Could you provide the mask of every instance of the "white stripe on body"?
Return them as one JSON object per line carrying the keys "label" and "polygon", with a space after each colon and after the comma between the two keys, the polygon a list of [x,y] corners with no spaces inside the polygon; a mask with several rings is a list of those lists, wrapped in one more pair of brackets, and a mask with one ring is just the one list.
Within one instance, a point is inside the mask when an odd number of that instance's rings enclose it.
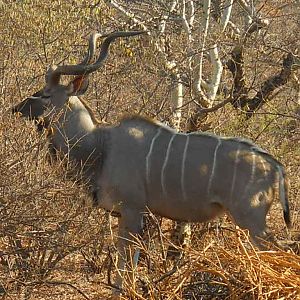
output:
{"label": "white stripe on body", "polygon": [[185,165],[186,161],[187,149],[189,144],[189,140],[190,136],[188,135],[186,135],[186,141],[183,153],[182,165],[181,166],[181,185],[183,200],[186,201],[187,199],[187,195],[185,189],[185,181],[184,183],[185,175]]}
{"label": "white stripe on body", "polygon": [[149,188],[150,182],[150,170],[151,166],[150,164],[150,160],[152,153],[154,145],[154,144],[156,140],[159,136],[161,132],[161,127],[159,127],[157,132],[153,138],[152,139],[149,150],[146,157],[146,179],[147,185]]}
{"label": "white stripe on body", "polygon": [[165,159],[162,167],[161,174],[161,184],[163,192],[164,195],[167,196],[167,192],[165,182],[165,171],[168,161],[171,149],[171,146],[173,141],[176,136],[176,134],[173,134],[170,140],[168,145]]}
{"label": "white stripe on body", "polygon": [[264,172],[264,176],[265,178],[268,174],[268,172],[263,159],[259,156],[258,155],[261,165],[262,163],[263,170],[264,168],[263,174]]}
{"label": "white stripe on body", "polygon": [[251,172],[249,182],[248,182],[244,191],[242,199],[244,199],[244,196],[248,194],[249,189],[254,182],[256,170],[256,156],[257,156],[255,152],[256,151],[252,151],[251,153],[252,157],[252,161]]}
{"label": "white stripe on body", "polygon": [[252,152],[252,164],[251,173],[250,180],[248,184],[252,184],[254,180],[256,168],[256,153],[254,152]]}
{"label": "white stripe on body", "polygon": [[207,196],[209,196],[212,184],[213,179],[215,175],[216,162],[217,152],[220,146],[222,141],[221,139],[217,137],[218,142],[215,149],[213,158],[213,162],[212,169],[208,184],[207,192]]}
{"label": "white stripe on body", "polygon": [[231,188],[230,196],[230,200],[232,200],[233,191],[235,186],[236,179],[237,165],[239,161],[240,148],[240,144],[236,152],[234,164],[234,168],[232,181]]}

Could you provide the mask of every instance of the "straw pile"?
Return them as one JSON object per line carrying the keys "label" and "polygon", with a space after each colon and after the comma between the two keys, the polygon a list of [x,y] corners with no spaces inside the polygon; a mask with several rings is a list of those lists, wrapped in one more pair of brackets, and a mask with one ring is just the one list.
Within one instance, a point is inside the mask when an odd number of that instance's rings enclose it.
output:
{"label": "straw pile", "polygon": [[[144,292],[138,293],[136,287],[128,286],[128,294],[134,299],[298,299],[300,295],[300,256],[291,251],[276,250],[260,251],[253,247],[246,232],[239,229],[225,233],[225,240],[217,240],[212,232],[208,233],[205,238],[193,243],[193,247],[186,250],[183,258],[164,270],[166,262],[154,258],[153,250],[147,253],[151,259],[152,267],[143,273],[143,283],[147,282],[147,287]],[[139,270],[137,277],[141,276],[141,270]],[[124,299],[128,299],[127,295]]]}

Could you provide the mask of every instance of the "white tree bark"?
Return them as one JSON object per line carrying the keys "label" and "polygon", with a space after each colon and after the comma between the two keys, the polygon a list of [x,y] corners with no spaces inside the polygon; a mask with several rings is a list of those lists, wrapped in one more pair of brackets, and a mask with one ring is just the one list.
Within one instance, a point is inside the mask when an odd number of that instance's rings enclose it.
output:
{"label": "white tree bark", "polygon": [[[194,19],[194,8],[193,1],[191,0],[185,1],[187,0],[182,0],[182,20],[183,28],[186,33],[188,37],[189,47],[191,44],[193,39],[192,36],[192,31],[191,31]],[[189,3],[190,7],[190,11],[188,13],[186,7]]]}
{"label": "white tree bark", "polygon": [[222,64],[218,53],[217,44],[214,44],[212,48],[211,48],[209,52],[212,65],[213,65],[213,69],[210,83],[209,84],[209,88],[207,93],[207,97],[211,108],[211,106],[212,106],[217,94],[218,89],[221,81],[223,66]]}
{"label": "white tree bark", "polygon": [[171,91],[171,98],[172,118],[172,124],[174,128],[178,131],[180,131],[181,127],[182,114],[183,98],[183,85],[181,82],[180,76],[178,72],[175,72],[175,80],[174,85]]}
{"label": "white tree bark", "polygon": [[[159,31],[160,33],[164,33],[165,31],[166,23],[168,19],[168,14],[166,14],[162,16],[162,20],[159,25],[160,30]],[[178,1],[177,0],[173,0],[173,1],[170,6],[169,11],[169,13],[172,13],[176,7],[176,6],[178,3]]]}
{"label": "white tree bark", "polygon": [[208,33],[210,17],[211,7],[211,0],[205,0],[203,4],[202,26],[200,26],[200,31],[201,29],[200,35],[201,37],[199,54],[198,52],[194,57],[194,63],[193,82],[192,82],[194,97],[197,99],[201,106],[205,107],[209,107],[209,102],[205,94],[202,89],[202,85],[206,82],[203,79],[203,61],[205,49],[206,41]]}
{"label": "white tree bark", "polygon": [[224,1],[224,8],[222,12],[220,26],[221,24],[221,31],[224,32],[227,26],[230,19],[233,5],[233,0],[227,0],[229,1]]}

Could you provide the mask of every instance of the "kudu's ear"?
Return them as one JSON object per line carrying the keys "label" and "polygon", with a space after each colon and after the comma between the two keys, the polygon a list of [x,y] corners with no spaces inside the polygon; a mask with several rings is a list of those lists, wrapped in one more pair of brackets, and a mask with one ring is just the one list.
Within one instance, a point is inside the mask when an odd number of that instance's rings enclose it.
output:
{"label": "kudu's ear", "polygon": [[81,95],[85,93],[88,87],[89,83],[88,76],[80,75],[81,76],[77,76],[68,84],[67,89],[69,95]]}

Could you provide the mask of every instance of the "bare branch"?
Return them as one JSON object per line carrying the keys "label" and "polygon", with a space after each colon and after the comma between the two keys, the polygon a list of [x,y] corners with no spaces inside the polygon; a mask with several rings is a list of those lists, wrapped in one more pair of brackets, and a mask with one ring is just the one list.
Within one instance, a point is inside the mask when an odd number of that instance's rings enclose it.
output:
{"label": "bare branch", "polygon": [[[159,25],[160,31],[159,29],[160,34],[163,34],[165,32],[166,22],[168,18],[168,14],[166,14],[162,16],[162,19]],[[173,12],[178,2],[177,0],[173,0],[173,2],[171,4],[169,11],[169,13]]]}
{"label": "bare branch", "polygon": [[290,52],[283,60],[283,66],[281,72],[278,74],[269,78],[262,84],[260,89],[253,99],[247,99],[246,103],[243,103],[242,106],[248,105],[247,113],[248,117],[252,117],[254,112],[258,109],[265,103],[268,101],[271,96],[272,92],[273,92],[279,87],[287,83],[291,76],[293,68],[293,66],[297,67],[297,59],[299,59]]}
{"label": "bare branch", "polygon": [[290,52],[283,60],[283,65],[282,69],[280,73],[267,79],[261,86],[258,92],[253,98],[249,98],[248,93],[248,88],[246,87],[244,67],[244,53],[243,46],[236,46],[232,52],[232,59],[227,62],[228,69],[232,72],[234,79],[233,91],[233,95],[231,103],[236,108],[246,109],[247,117],[251,117],[256,110],[258,109],[265,103],[272,98],[272,94],[280,87],[287,83],[287,82],[291,76],[293,68],[298,68],[298,58]]}
{"label": "bare branch", "polygon": [[252,4],[248,4],[246,0],[238,0],[238,2],[245,12],[246,23],[247,29],[246,27],[245,33],[246,37],[264,27],[268,25],[269,25],[269,20],[261,18],[258,14],[255,13],[255,7],[252,1]]}
{"label": "bare branch", "polygon": [[228,0],[224,5],[223,14],[222,12],[220,23],[222,32],[225,31],[226,28],[230,19],[231,15],[231,13],[233,5],[233,0]]}
{"label": "bare branch", "polygon": [[209,52],[211,60],[212,66],[213,64],[213,69],[211,79],[209,86],[209,89],[207,93],[210,104],[211,106],[215,98],[220,84],[222,73],[223,67],[218,53],[217,44],[214,44],[210,50]]}
{"label": "bare branch", "polygon": [[208,113],[216,111],[223,107],[227,104],[231,102],[232,100],[233,99],[229,98],[225,100],[212,107],[208,108],[201,108],[201,106],[200,105],[196,103],[198,105],[199,105],[198,113],[200,114],[200,113],[204,114],[202,113]]}
{"label": "bare branch", "polygon": [[128,11],[123,7],[116,2],[117,1],[111,0],[106,0],[105,2],[111,7],[115,8],[115,9],[123,14],[131,20],[137,25],[141,26],[141,28],[149,33],[149,31],[147,27],[144,23],[145,22],[140,21],[134,14]]}
{"label": "bare branch", "polygon": [[[293,85],[297,92],[297,103],[299,107],[300,105],[300,81],[298,77],[297,77],[295,73],[293,73],[292,80]],[[299,112],[300,115],[300,110]],[[300,107],[298,108],[300,109]]]}
{"label": "bare branch", "polygon": [[180,258],[175,264],[173,268],[169,271],[164,274],[159,278],[153,282],[154,285],[158,284],[160,282],[169,277],[175,273],[182,267],[188,263],[186,262],[182,262],[181,263]]}
{"label": "bare branch", "polygon": [[201,30],[202,38],[201,46],[199,54],[195,55],[194,62],[195,66],[193,80],[193,89],[194,95],[199,97],[199,103],[204,106],[202,107],[207,107],[209,106],[209,102],[205,94],[203,93],[201,85],[203,74],[203,62],[205,46],[208,33],[210,17],[211,7],[211,1],[209,0],[205,0],[203,6],[203,17]]}
{"label": "bare branch", "polygon": [[242,106],[241,102],[242,103],[244,103],[247,96],[248,90],[246,87],[245,79],[244,62],[244,50],[243,46],[237,45],[233,50],[231,54],[232,58],[226,64],[228,68],[231,72],[233,76],[234,80],[233,87],[233,94],[231,102],[234,107],[237,108]]}
{"label": "bare branch", "polygon": [[192,0],[187,0],[187,3],[186,1],[189,11],[188,23],[190,27],[191,28],[192,28],[194,23],[195,15],[195,10],[194,1]]}
{"label": "bare branch", "polygon": [[[193,42],[192,41],[191,23],[190,23],[191,21],[189,17],[189,21],[187,17],[186,6],[186,0],[182,0],[182,20],[183,28],[187,34],[189,43]],[[189,1],[187,2],[191,2],[193,1]]]}

